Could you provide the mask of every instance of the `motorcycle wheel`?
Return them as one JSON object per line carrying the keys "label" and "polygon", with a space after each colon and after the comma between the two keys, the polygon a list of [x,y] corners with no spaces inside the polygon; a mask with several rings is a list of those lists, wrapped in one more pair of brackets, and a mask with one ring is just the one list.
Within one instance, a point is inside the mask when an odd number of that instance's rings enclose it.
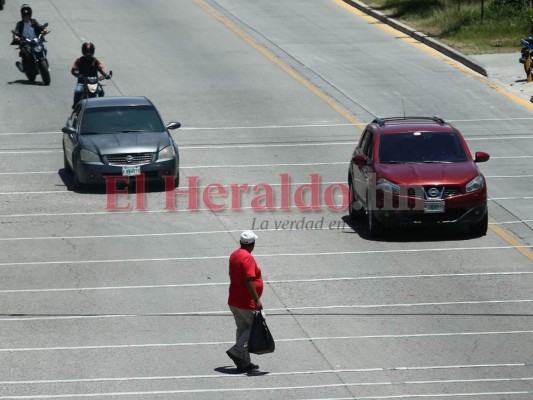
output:
{"label": "motorcycle wheel", "polygon": [[48,85],[50,84],[51,80],[48,62],[45,60],[43,60],[38,63],[38,69],[43,81],[43,84],[47,86]]}

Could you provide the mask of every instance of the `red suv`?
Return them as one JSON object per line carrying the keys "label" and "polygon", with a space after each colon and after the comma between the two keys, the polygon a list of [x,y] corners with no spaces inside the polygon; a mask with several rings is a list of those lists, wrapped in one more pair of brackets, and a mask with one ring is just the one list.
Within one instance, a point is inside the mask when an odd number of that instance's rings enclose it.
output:
{"label": "red suv", "polygon": [[349,169],[348,180],[350,195],[349,211],[351,217],[367,216],[370,235],[381,234],[386,226],[393,223],[455,223],[466,224],[473,235],[486,235],[488,222],[486,180],[475,163],[487,161],[490,157],[486,152],[477,152],[473,158],[463,137],[456,128],[437,117],[396,117],[392,118],[377,118],[366,127],[353,154]]}

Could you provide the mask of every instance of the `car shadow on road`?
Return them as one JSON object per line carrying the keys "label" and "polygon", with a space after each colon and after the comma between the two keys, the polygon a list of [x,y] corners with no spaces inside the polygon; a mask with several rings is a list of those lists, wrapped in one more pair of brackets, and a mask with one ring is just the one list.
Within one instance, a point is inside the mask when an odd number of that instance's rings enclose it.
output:
{"label": "car shadow on road", "polygon": [[366,220],[366,217],[357,218],[353,218],[347,215],[341,218],[351,229],[363,239],[372,241],[391,242],[430,242],[468,240],[476,239],[480,237],[472,234],[471,234],[466,226],[439,223],[427,225],[413,224],[403,224],[395,226],[389,226],[385,227],[383,233],[376,237],[370,234]]}
{"label": "car shadow on road", "polygon": [[[76,184],[73,173],[63,168],[58,170],[58,174],[68,191],[79,193],[86,193],[106,195],[108,192],[105,184],[98,184],[84,185],[80,187]],[[166,190],[164,183],[155,181],[148,181],[144,189],[144,193],[150,193],[165,192]],[[115,190],[120,191],[127,189],[127,193],[133,195],[137,193],[135,183],[133,182],[128,185],[124,184],[118,184]]]}

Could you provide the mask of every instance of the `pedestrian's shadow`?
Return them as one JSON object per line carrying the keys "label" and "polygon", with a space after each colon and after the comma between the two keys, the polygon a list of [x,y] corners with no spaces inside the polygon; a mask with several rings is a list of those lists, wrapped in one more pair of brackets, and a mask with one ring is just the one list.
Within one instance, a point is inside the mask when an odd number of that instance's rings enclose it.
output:
{"label": "pedestrian's shadow", "polygon": [[226,366],[222,367],[218,367],[214,369],[217,372],[229,375],[237,375],[258,376],[263,376],[268,374],[268,372],[254,370],[246,372],[239,372],[238,373],[237,368],[229,366]]}

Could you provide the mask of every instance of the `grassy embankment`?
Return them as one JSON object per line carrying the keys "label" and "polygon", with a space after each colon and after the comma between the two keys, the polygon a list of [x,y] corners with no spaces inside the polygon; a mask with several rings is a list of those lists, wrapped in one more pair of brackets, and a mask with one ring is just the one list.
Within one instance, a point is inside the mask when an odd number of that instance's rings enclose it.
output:
{"label": "grassy embankment", "polygon": [[[524,1],[520,2],[515,0],[436,0],[361,0],[365,4],[369,5],[390,17],[402,22],[466,54],[520,52],[519,39],[530,35],[532,23],[533,8],[528,8],[523,5]],[[482,2],[484,6],[482,11]]]}

